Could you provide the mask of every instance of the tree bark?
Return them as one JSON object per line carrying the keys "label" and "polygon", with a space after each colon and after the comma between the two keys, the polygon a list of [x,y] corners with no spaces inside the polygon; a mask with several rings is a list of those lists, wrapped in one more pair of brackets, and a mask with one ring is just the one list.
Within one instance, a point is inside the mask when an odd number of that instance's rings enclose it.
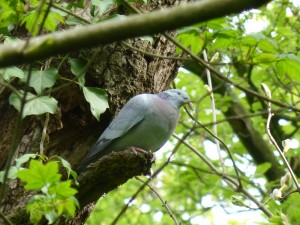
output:
{"label": "tree bark", "polygon": [[[47,143],[45,143],[45,154],[50,157],[56,155],[63,157],[75,167],[84,157],[113,117],[128,100],[135,95],[142,93],[156,93],[167,89],[176,75],[179,65],[176,61],[167,59],[157,59],[146,56],[119,43],[116,43],[88,51],[81,52],[78,57],[88,59],[94,56],[95,60],[86,75],[87,86],[97,86],[105,89],[109,96],[110,109],[101,116],[100,123],[93,118],[88,104],[85,100],[81,91],[77,85],[71,84],[52,94],[59,102],[59,111],[54,115],[50,115],[50,119],[47,132]],[[135,155],[131,152],[126,151],[104,157],[86,172],[79,176],[80,188],[77,196],[82,209],[91,211],[91,203],[97,200],[105,193],[116,188],[134,176],[147,174],[151,166],[151,156],[141,154]],[[29,224],[29,217],[25,210],[25,206],[32,194],[24,190],[20,182],[14,180],[10,182],[1,210],[6,215],[16,224]],[[24,119],[21,132],[21,138],[17,152],[17,157],[27,153],[40,153],[39,145],[45,120],[45,115],[39,116],[29,116]],[[4,88],[6,95],[1,96],[0,110],[1,114],[0,123],[4,129],[0,130],[1,138],[0,143],[1,147],[0,156],[6,159],[10,149],[15,125],[17,112],[8,102],[9,91]],[[132,46],[151,53],[166,56],[175,56],[175,46],[162,36],[156,35],[152,42],[139,39],[129,40]],[[68,223],[81,224],[89,214],[79,210],[78,217]],[[66,64],[59,73],[66,78],[72,76]],[[0,165],[3,169],[3,160]],[[61,80],[59,85],[64,84]],[[88,203],[88,207],[84,208]]]}
{"label": "tree bark", "polygon": [[[91,115],[89,105],[85,100],[79,87],[73,83],[64,88],[59,89],[52,94],[59,102],[59,109],[57,113],[50,116],[47,132],[47,139],[44,154],[50,157],[55,155],[59,155],[69,161],[75,168],[84,157],[113,117],[128,100],[135,95],[142,93],[156,93],[168,88],[176,75],[179,65],[175,60],[153,58],[131,49],[119,43],[113,43],[99,48],[74,54],[73,57],[79,57],[90,60],[92,56],[95,60],[86,75],[87,86],[95,86],[104,88],[109,96],[110,109],[103,114],[99,122]],[[80,185],[78,196],[81,206],[78,216],[69,224],[81,224],[87,217],[94,206],[90,203],[96,200],[104,194],[124,183],[133,176],[146,174],[151,166],[151,157],[143,154],[134,155],[130,152],[125,151],[104,157],[79,177]],[[73,44],[66,44],[71,40],[66,40],[64,47],[60,41],[58,45],[50,45],[57,42],[40,42],[48,45],[35,46],[31,52],[18,51],[18,48],[12,49],[1,46],[2,52],[5,57],[0,57],[1,66],[13,65],[17,59],[17,63],[31,62],[35,59],[82,48],[96,46],[86,43],[78,47]],[[30,224],[25,207],[32,194],[24,190],[21,183],[15,179],[9,182],[5,199],[1,199],[2,203],[1,211],[15,224]],[[16,123],[17,111],[7,102],[10,92],[5,86],[0,86],[1,90],[0,103],[0,124],[2,128],[0,132],[0,158],[6,159],[11,149]],[[15,158],[27,153],[39,153],[43,127],[45,123],[45,115],[39,116],[29,116],[24,119],[22,125],[21,136]],[[137,38],[129,41],[131,45],[149,53],[165,56],[175,56],[176,50],[174,45],[158,34],[151,42]],[[238,12],[244,9],[258,6],[269,1],[253,1],[247,0],[245,5],[232,1],[238,4],[233,12]],[[152,4],[147,10],[151,11],[153,6],[158,7],[174,5],[176,1],[158,1]],[[64,77],[72,77],[69,66],[64,65],[59,73]],[[211,18],[227,14],[222,7],[219,7],[219,11],[215,11],[204,19]],[[134,37],[149,33],[135,33],[129,37]],[[5,162],[0,160],[0,169],[4,166]],[[62,79],[57,86],[66,84]],[[106,39],[106,43],[112,43],[112,41]],[[217,1],[221,5],[225,5],[221,1]],[[99,177],[104,178],[99,183]],[[157,29],[156,32],[166,30]]]}

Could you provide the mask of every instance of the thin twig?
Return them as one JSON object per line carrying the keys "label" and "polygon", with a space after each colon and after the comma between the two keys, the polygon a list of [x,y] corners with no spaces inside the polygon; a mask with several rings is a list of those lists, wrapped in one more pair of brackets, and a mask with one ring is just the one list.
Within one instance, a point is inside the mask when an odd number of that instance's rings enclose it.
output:
{"label": "thin twig", "polygon": [[[53,2],[52,1],[54,0],[49,0],[49,3],[45,11],[45,15],[44,13],[43,19],[39,27],[38,33],[39,35],[42,31],[44,27],[44,25],[46,22],[46,20],[50,12],[51,7]],[[40,9],[42,10],[40,11],[44,11],[42,9],[43,5],[41,5]],[[37,18],[37,20],[39,16],[38,14]],[[33,33],[33,30],[32,31]]]}
{"label": "thin twig", "polygon": [[[128,202],[122,209],[114,219],[110,225],[115,225],[117,222],[126,211],[128,209],[129,205],[138,195],[146,186],[146,184],[150,183],[151,179],[155,177],[170,163],[171,159],[178,150],[180,145],[182,144],[182,142],[178,142],[175,146],[169,157],[167,159],[164,164],[159,167],[151,176],[152,177],[148,179],[132,196]],[[193,130],[191,128],[191,130],[184,134],[185,135],[181,138],[184,140],[188,137]]]}
{"label": "thin twig", "polygon": [[[192,169],[195,172],[200,172],[217,176],[219,176],[213,172],[213,171],[188,164],[178,161],[172,161],[171,164],[188,168]],[[258,190],[261,194],[262,195],[266,195],[266,192],[257,184],[259,183],[253,183],[255,182],[251,180],[247,177],[240,177],[241,181],[245,182],[245,183],[249,184],[258,189]],[[237,178],[237,176],[233,174],[230,174],[226,173],[223,175],[228,176],[233,178]]]}
{"label": "thin twig", "polygon": [[47,134],[47,129],[49,121],[49,117],[50,119],[49,113],[46,113],[45,121],[44,124],[43,128],[42,135],[40,143],[40,155],[43,155],[44,153],[44,144]]}
{"label": "thin twig", "polygon": [[[20,107],[20,112],[19,112],[17,117],[13,135],[11,147],[9,152],[5,166],[5,172],[3,178],[3,184],[0,189],[0,206],[1,206],[3,202],[1,201],[4,199],[5,195],[6,184],[8,177],[9,167],[11,166],[13,158],[14,157],[17,150],[21,134],[22,121],[23,117],[23,112],[25,108],[26,101],[27,95],[29,91],[29,84],[31,79],[32,73],[32,64],[30,64],[28,72],[28,75],[26,80],[24,89],[24,93],[21,100]],[[45,4],[46,0],[43,0],[40,4],[37,18],[36,18],[32,27],[32,31],[33,33],[34,29],[38,22],[38,17],[40,14],[42,10],[43,4]],[[26,43],[23,48],[22,51],[24,51],[29,43],[29,39],[27,39]],[[45,17],[47,17],[49,13],[46,13],[43,18],[43,22],[45,22]],[[42,31],[39,28],[39,32],[38,34]],[[50,0],[51,4],[52,0]]]}
{"label": "thin twig", "polygon": [[[216,110],[214,97],[213,88],[210,71],[208,68],[205,68],[206,75],[209,88],[209,91],[211,103],[212,112],[213,128],[213,133],[215,137],[219,136],[218,135],[217,131],[217,127],[216,120],[217,122],[216,115]],[[226,173],[226,167],[225,169],[224,161],[221,154],[220,144],[217,138],[215,138],[214,138],[220,162],[223,174],[225,171]],[[203,50],[203,57],[206,62],[208,62],[207,53],[206,55],[206,50]]]}
{"label": "thin twig", "polygon": [[88,24],[91,24],[91,22],[80,16],[75,13],[71,12],[71,11],[66,9],[62,7],[58,4],[57,3],[53,3],[52,6],[53,7],[61,11],[73,16],[74,17]]}
{"label": "thin twig", "polygon": [[[268,111],[268,116],[266,126],[266,131],[268,135],[271,142],[274,146],[278,152],[280,156],[284,162],[288,170],[291,175],[294,182],[296,186],[297,190],[300,190],[299,184],[298,183],[297,178],[295,174],[290,166],[290,165],[283,152],[272,135],[270,129],[270,125],[271,119],[273,115],[271,107],[271,101],[268,101],[267,105]],[[266,94],[269,100],[270,98],[271,100],[271,94],[268,95]]]}
{"label": "thin twig", "polygon": [[[259,209],[265,213],[268,217],[272,217],[274,215],[268,209],[251,194],[241,186],[239,188],[239,184],[233,179],[225,174],[220,173],[216,167],[203,155],[196,149],[191,145],[177,136],[174,136],[180,141],[191,150],[199,157],[203,160],[202,161],[206,163],[213,172],[225,181],[228,181],[227,184],[229,183],[233,184],[229,187],[232,187],[234,191],[243,193],[246,196],[254,203],[255,203],[258,208]],[[238,188],[233,188],[234,186]]]}
{"label": "thin twig", "polygon": [[239,170],[233,158],[233,156],[230,151],[226,144],[217,136],[216,136],[208,129],[199,122],[200,121],[195,120],[193,116],[186,110],[186,111],[189,116],[194,122],[202,127],[207,132],[213,137],[216,139],[223,145],[231,160],[237,177],[238,179],[238,186],[235,188],[239,189],[242,188],[242,185],[240,177],[238,170],[239,172]]}
{"label": "thin twig", "polygon": [[[188,48],[185,47],[179,42],[168,34],[167,33],[163,33],[164,36],[174,44],[181,49],[186,53],[191,56],[191,58],[197,62],[204,67],[208,69],[216,76],[220,79],[229,84],[243,91],[256,97],[260,99],[267,100],[268,102],[268,99],[266,96],[262,95],[259,93],[250,89],[246,88],[239,84],[234,82],[227,77],[226,77],[214,68],[204,61],[199,57],[191,52]],[[269,100],[270,101],[274,104],[280,106],[280,107],[290,109],[295,111],[300,112],[300,108],[296,108],[295,105],[288,105],[276,100]],[[136,13],[140,14],[142,12],[135,7],[125,0],[122,0],[122,4],[123,2],[126,8],[127,7]]]}
{"label": "thin twig", "polygon": [[174,60],[190,60],[187,58],[178,57],[174,57],[159,55],[155,54],[142,50],[131,45],[124,41],[120,42],[127,47],[144,55],[146,55],[153,58],[167,59]]}
{"label": "thin twig", "polygon": [[20,107],[20,111],[18,114],[16,121],[12,142],[10,149],[5,166],[5,172],[3,178],[3,184],[0,189],[0,205],[1,205],[5,195],[6,182],[8,178],[9,167],[11,166],[13,158],[14,157],[17,150],[19,139],[20,141],[21,131],[22,121],[24,108],[25,108],[27,94],[28,92],[30,79],[31,79],[32,70],[32,66],[31,64],[28,71],[28,75],[26,81],[24,93],[22,97]]}
{"label": "thin twig", "polygon": [[167,203],[154,188],[144,181],[138,177],[135,178],[140,181],[144,184],[146,184],[146,186],[148,186],[153,193],[159,198],[163,205],[163,206],[166,210],[176,225],[179,225],[179,223],[176,218],[174,214],[172,212],[167,204]]}

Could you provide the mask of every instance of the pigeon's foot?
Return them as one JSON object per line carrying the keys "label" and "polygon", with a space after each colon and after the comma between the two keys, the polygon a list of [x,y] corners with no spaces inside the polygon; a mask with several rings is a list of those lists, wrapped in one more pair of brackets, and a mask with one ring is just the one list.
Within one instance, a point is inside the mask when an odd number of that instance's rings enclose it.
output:
{"label": "pigeon's foot", "polygon": [[132,147],[134,146],[130,147],[129,148],[133,153],[137,155],[138,152],[146,154],[147,152],[147,154],[150,152],[143,149],[136,147]]}

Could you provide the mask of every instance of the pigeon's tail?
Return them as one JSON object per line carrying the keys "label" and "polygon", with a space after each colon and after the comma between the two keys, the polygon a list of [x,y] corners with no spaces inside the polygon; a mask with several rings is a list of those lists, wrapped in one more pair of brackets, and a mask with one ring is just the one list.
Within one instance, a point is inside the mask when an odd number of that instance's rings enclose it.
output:
{"label": "pigeon's tail", "polygon": [[105,148],[109,143],[107,140],[106,142],[102,142],[100,145],[98,141],[91,149],[89,153],[79,164],[76,170],[76,172],[78,175],[83,172],[87,170],[88,166],[92,163],[94,163],[104,156],[110,153],[110,151],[106,148]]}
{"label": "pigeon's tail", "polygon": [[79,176],[79,174],[86,171],[88,167],[91,163],[95,163],[97,161],[105,155],[106,155],[104,151],[102,151],[92,155],[88,154],[79,164],[76,170],[76,172]]}
{"label": "pigeon's tail", "polygon": [[87,159],[86,157],[83,161],[81,161],[76,170],[77,175],[81,174],[82,172],[86,171],[88,165],[90,164],[88,160]]}

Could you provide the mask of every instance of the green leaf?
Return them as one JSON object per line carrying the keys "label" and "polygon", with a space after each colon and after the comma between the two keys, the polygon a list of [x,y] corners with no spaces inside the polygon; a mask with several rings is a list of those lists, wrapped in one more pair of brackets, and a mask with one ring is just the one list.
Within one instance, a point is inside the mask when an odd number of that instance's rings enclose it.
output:
{"label": "green leaf", "polygon": [[4,41],[4,44],[7,45],[13,46],[16,47],[19,43],[20,45],[21,40],[19,38],[15,37],[6,37]]}
{"label": "green leaf", "polygon": [[246,204],[245,204],[243,199],[237,196],[232,196],[231,199],[232,204],[233,204],[237,206],[246,206]]}
{"label": "green leaf", "polygon": [[64,19],[63,18],[60,14],[55,12],[52,10],[51,10],[47,17],[46,22],[45,20],[44,28],[47,30],[51,31],[55,31],[57,28],[57,26],[59,22],[64,23]]}
{"label": "green leaf", "polygon": [[299,74],[300,68],[300,58],[293,54],[281,54],[280,56],[280,60],[277,62],[276,67],[279,75],[281,79],[284,79],[287,74],[288,76],[296,81],[300,82],[300,78]]}
{"label": "green leaf", "polygon": [[25,154],[15,160],[16,162],[16,166],[18,169],[21,168],[21,165],[29,161],[29,159],[34,158],[38,155],[35,154]]}
{"label": "green leaf", "polygon": [[35,25],[35,24],[37,20],[37,13],[33,11],[29,12],[26,16],[24,16],[21,22],[21,25],[25,24],[26,29],[34,36],[36,36],[38,32],[38,27],[40,26]]}
{"label": "green leaf", "polygon": [[277,54],[269,53],[260,53],[256,54],[252,59],[253,59],[253,62],[258,63],[269,63],[276,62],[278,60],[278,56]]}
{"label": "green leaf", "polygon": [[212,49],[216,50],[225,49],[229,46],[237,42],[238,35],[239,35],[237,31],[235,30],[229,29],[225,29],[220,31],[215,34],[215,40],[212,46]]}
{"label": "green leaf", "polygon": [[16,11],[12,6],[12,5],[8,3],[11,1],[1,1],[0,6],[0,27],[7,27],[11,25],[17,21],[19,16],[16,12]]}
{"label": "green leaf", "polygon": [[57,69],[53,68],[49,68],[46,70],[36,71],[32,71],[31,77],[29,85],[34,88],[37,93],[40,94],[41,94],[44,89],[47,88],[52,87],[55,83],[58,77],[58,73]]}
{"label": "green leaf", "polygon": [[256,168],[255,174],[265,174],[271,167],[272,166],[271,163],[267,162],[265,163],[259,164]]}
{"label": "green leaf", "polygon": [[69,199],[66,201],[65,201],[64,205],[65,211],[67,211],[70,216],[73,217],[75,216],[76,210],[76,205],[78,209],[79,208],[79,204],[75,198],[71,198]]}
{"label": "green leaf", "polygon": [[85,84],[85,80],[84,76],[87,70],[87,62],[83,60],[74,58],[70,58],[69,61],[68,61],[71,67],[71,72],[78,78],[78,82],[83,86]]}
{"label": "green leaf", "polygon": [[247,35],[247,36],[242,37],[240,43],[243,45],[251,47],[255,47],[257,44],[257,39],[251,35]]}
{"label": "green leaf", "polygon": [[76,182],[77,174],[74,170],[72,170],[71,164],[67,161],[61,157],[57,156],[54,157],[57,158],[62,164],[62,166],[66,169],[68,176],[68,180],[70,175],[71,174],[75,180],[76,183],[77,181]]}
{"label": "green leaf", "polygon": [[[203,46],[204,41],[200,38],[198,33],[193,30],[189,30],[188,32],[177,35],[176,39],[184,46],[188,48],[190,48],[191,52],[195,54],[198,54],[201,50]],[[183,50],[177,50],[180,52]]]}
{"label": "green leaf", "polygon": [[57,202],[56,207],[57,205],[57,211],[59,215],[63,215],[67,218],[73,217],[75,216],[76,208],[80,208],[79,207],[78,201],[74,197],[70,197],[70,198],[58,201]]}
{"label": "green leaf", "polygon": [[69,1],[71,2],[67,5],[67,9],[71,9],[72,7],[76,8],[80,8],[84,9],[85,7],[85,1],[83,0],[78,0],[76,1]]}
{"label": "green leaf", "polygon": [[[38,97],[35,95],[31,93],[27,93],[26,99],[26,103],[22,114],[22,118],[26,117],[28,115],[39,115],[45,113],[55,113],[57,109],[57,104],[58,102],[53,97],[45,96]],[[9,99],[9,103],[12,105],[20,112],[21,105],[21,101],[17,94],[14,92],[10,95]],[[22,96],[24,92],[20,90],[19,95]]]}
{"label": "green leaf", "polygon": [[53,161],[49,162],[45,165],[41,162],[37,160],[31,160],[30,162],[29,169],[25,169],[17,173],[18,178],[19,178],[24,182],[26,183],[25,188],[27,190],[39,190],[43,188],[43,187],[47,185],[52,184],[60,180],[61,175],[59,174],[58,173],[58,163]]}
{"label": "green leaf", "polygon": [[268,38],[261,40],[258,42],[258,47],[264,52],[273,53],[277,53],[278,49],[278,47],[275,41],[272,40]]}
{"label": "green leaf", "polygon": [[219,19],[214,19],[207,22],[205,22],[205,25],[209,28],[214,29],[212,30],[217,30],[225,28],[227,25],[228,27],[228,23],[226,19],[224,18],[217,18]]}
{"label": "green leaf", "polygon": [[59,216],[55,211],[53,206],[53,210],[49,210],[44,213],[44,215],[48,221],[48,224],[52,224],[53,223],[58,219]]}
{"label": "green leaf", "polygon": [[34,224],[38,224],[38,223],[42,218],[44,212],[44,208],[43,206],[45,203],[45,197],[41,195],[36,195],[32,197],[32,198],[29,202],[26,207],[27,212],[29,212],[30,216],[30,221]]}
{"label": "green leaf", "polygon": [[99,11],[97,16],[101,16],[114,2],[113,0],[93,0],[91,1],[93,5],[97,6]]}
{"label": "green leaf", "polygon": [[15,66],[11,67],[9,67],[1,69],[0,70],[0,74],[2,75],[4,80],[10,81],[13,77],[17,77],[21,79],[24,79],[24,72],[22,70]]}
{"label": "green leaf", "polygon": [[[19,168],[18,168],[15,166],[11,166],[10,168],[9,166],[8,178],[11,179],[15,179],[17,176],[18,171],[19,173]],[[3,182],[5,171],[0,171],[0,183],[4,183]]]}
{"label": "green leaf", "polygon": [[55,197],[60,199],[64,199],[70,197],[70,196],[74,196],[77,192],[77,190],[71,187],[71,180],[66,180],[68,181],[61,182],[57,184],[53,185],[50,187],[49,188],[49,193],[54,195],[55,193]]}
{"label": "green leaf", "polygon": [[103,89],[92,87],[83,87],[83,91],[85,98],[90,104],[90,108],[92,113],[95,118],[99,121],[100,117],[100,113],[101,115],[108,107],[108,99],[106,93]]}
{"label": "green leaf", "polygon": [[[59,22],[64,22],[63,17],[59,14],[51,10],[48,14],[45,21],[44,20],[45,15],[46,11],[45,5],[43,6],[39,5],[39,9],[35,9],[30,11],[22,18],[21,22],[22,26],[24,23],[26,28],[33,36],[37,35],[41,25],[44,21],[44,26],[43,28],[49,31],[55,31]],[[41,11],[42,13],[39,12]]]}

